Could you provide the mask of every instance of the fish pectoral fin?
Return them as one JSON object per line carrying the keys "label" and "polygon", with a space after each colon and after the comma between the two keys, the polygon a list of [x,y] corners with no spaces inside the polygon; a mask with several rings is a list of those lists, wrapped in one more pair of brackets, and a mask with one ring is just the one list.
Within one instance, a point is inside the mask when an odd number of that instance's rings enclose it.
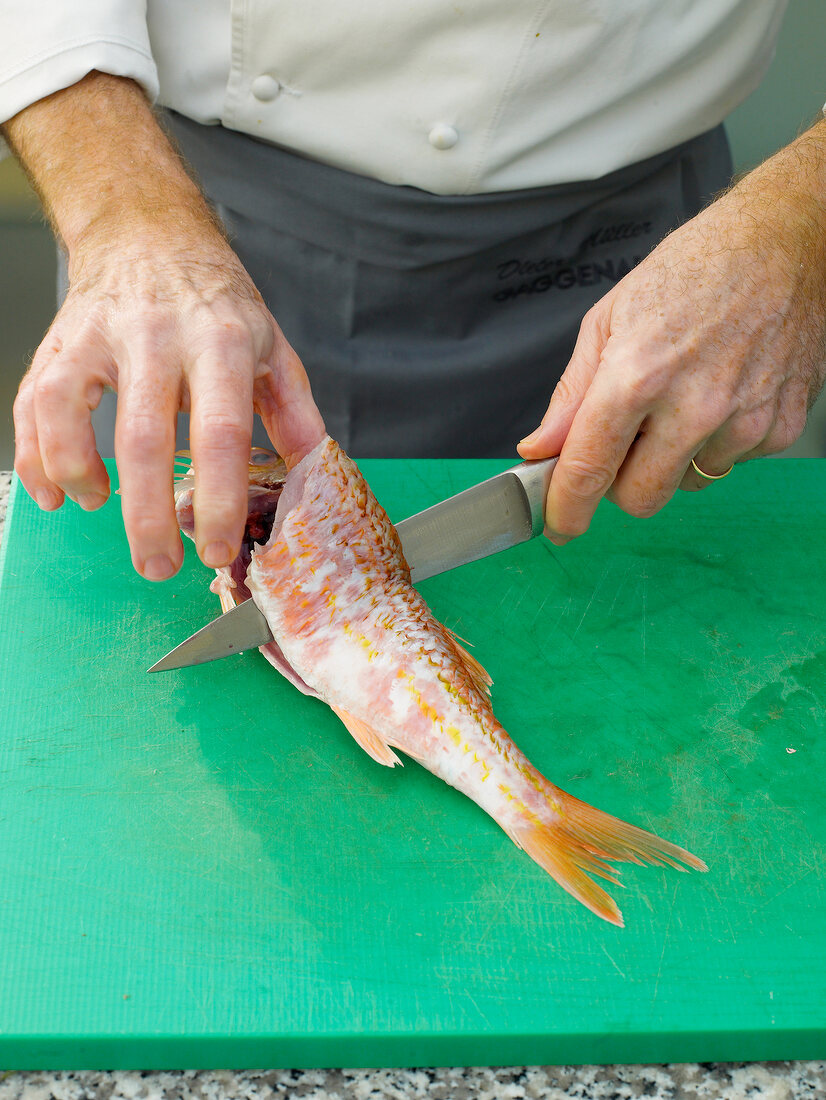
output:
{"label": "fish pectoral fin", "polygon": [[402,761],[392,750],[389,745],[377,732],[365,722],[355,717],[342,709],[333,706],[331,709],[336,713],[352,736],[368,755],[380,764],[392,767],[397,764],[402,765]]}

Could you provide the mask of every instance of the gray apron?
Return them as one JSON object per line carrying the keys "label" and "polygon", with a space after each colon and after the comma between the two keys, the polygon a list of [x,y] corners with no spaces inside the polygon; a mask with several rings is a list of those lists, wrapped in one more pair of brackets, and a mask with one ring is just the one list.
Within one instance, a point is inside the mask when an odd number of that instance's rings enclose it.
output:
{"label": "gray apron", "polygon": [[[582,315],[674,227],[696,213],[731,177],[731,160],[722,126],[676,148],[595,181],[491,194],[443,196],[404,186],[393,186],[318,163],[219,126],[204,126],[175,114],[167,115],[172,133],[224,222],[232,244],[305,367],[328,430],[353,456],[514,456],[517,441],[537,426],[571,354]],[[94,419],[101,453],[113,453],[113,400],[107,400]],[[185,447],[187,426],[182,416],[178,439]],[[258,421],[255,441],[268,443]]]}

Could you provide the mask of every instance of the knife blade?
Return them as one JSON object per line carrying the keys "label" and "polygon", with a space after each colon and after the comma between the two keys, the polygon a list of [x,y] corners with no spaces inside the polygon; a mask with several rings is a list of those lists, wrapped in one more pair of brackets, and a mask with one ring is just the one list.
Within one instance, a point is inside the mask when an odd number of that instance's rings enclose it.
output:
{"label": "knife blade", "polygon": [[[414,583],[513,547],[542,533],[544,526],[544,504],[553,470],[558,460],[554,458],[523,462],[434,505],[400,522],[396,527]],[[250,598],[211,621],[173,649],[146,671],[158,672],[207,662],[263,645],[273,640],[266,618]]]}

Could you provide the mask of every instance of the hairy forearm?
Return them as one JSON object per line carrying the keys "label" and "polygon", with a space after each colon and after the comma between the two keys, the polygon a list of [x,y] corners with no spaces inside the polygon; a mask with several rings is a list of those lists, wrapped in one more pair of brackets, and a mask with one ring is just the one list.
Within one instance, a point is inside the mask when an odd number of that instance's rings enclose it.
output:
{"label": "hairy forearm", "polygon": [[[772,246],[788,243],[791,249],[797,249],[802,240],[814,266],[821,265],[826,257],[826,119],[819,121],[782,149],[739,180],[724,199],[730,199],[733,206],[739,202],[740,214],[749,216],[769,234],[777,234],[776,239],[766,243]],[[822,271],[822,281],[826,281],[826,271]]]}
{"label": "hairy forearm", "polygon": [[38,193],[55,232],[65,245],[71,260],[82,244],[100,241],[108,247],[120,236],[129,238],[174,227],[179,234],[194,226],[197,232],[217,226],[206,203],[159,124],[140,87],[130,80],[94,72],[74,85],[32,104],[4,124],[1,129]]}
{"label": "hairy forearm", "polygon": [[[741,179],[723,200],[722,215],[731,219],[720,223],[718,240],[743,258],[736,277],[757,288],[764,306],[773,312],[780,325],[795,333],[794,371],[803,382],[812,381],[807,403],[812,404],[820,389],[826,355],[826,120],[821,120]],[[741,324],[749,324],[748,315]],[[783,445],[793,441],[793,435]]]}

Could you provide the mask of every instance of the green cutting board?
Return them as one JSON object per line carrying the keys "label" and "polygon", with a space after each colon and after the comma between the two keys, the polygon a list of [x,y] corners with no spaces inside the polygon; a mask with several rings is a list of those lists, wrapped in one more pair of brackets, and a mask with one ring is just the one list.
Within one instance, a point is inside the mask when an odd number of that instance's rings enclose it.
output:
{"label": "green cutting board", "polygon": [[[602,923],[561,890],[478,807],[413,763],[391,771],[370,761],[324,704],[300,695],[254,651],[208,666],[147,677],[147,666],[219,611],[191,545],[179,577],[158,586],[131,570],[116,496],[94,515],[68,505],[56,514],[42,514],[15,484],[0,578],[2,729],[0,736],[0,1068],[280,1067],[826,1058],[825,702],[826,698],[826,463],[787,460],[749,464],[700,494],[681,494],[656,518],[640,522],[603,503],[589,534],[558,551],[543,539],[421,584],[435,614],[466,640],[494,678],[493,703],[503,725],[543,772],[577,796],[687,846],[710,864],[708,875],[626,866],[619,898],[627,928]],[[503,468],[502,461],[364,461],[373,488],[396,520]]]}

